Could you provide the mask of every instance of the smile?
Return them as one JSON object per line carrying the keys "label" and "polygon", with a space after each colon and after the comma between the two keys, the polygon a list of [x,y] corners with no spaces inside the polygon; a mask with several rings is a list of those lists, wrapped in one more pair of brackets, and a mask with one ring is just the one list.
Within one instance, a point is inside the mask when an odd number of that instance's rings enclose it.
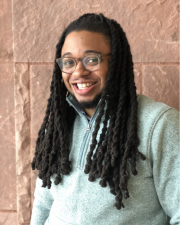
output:
{"label": "smile", "polygon": [[91,82],[86,82],[88,83],[74,83],[73,86],[75,92],[80,95],[85,95],[87,94],[95,88],[96,84],[96,81],[95,83]]}
{"label": "smile", "polygon": [[78,89],[82,89],[80,90],[85,89],[86,89],[92,86],[94,83],[80,83],[82,84],[77,84]]}

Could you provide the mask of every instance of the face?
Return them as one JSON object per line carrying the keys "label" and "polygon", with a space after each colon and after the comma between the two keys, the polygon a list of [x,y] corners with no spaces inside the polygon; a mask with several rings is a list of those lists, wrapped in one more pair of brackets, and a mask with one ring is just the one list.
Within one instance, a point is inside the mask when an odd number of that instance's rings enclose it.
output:
{"label": "face", "polygon": [[[100,95],[105,84],[106,79],[109,68],[110,56],[105,56],[107,57],[103,57],[97,70],[92,72],[85,70],[80,60],[78,60],[77,67],[73,73],[69,74],[62,72],[62,76],[67,89],[76,98],[79,103],[89,103],[93,101],[99,95]],[[88,54],[87,51],[90,52],[90,51],[102,54],[106,54],[111,52],[110,44],[108,42],[102,34],[93,32],[85,31],[80,31],[78,32],[74,31],[69,34],[66,38],[62,49],[61,56],[62,58],[66,53],[66,57],[78,58],[82,58],[84,56]]]}

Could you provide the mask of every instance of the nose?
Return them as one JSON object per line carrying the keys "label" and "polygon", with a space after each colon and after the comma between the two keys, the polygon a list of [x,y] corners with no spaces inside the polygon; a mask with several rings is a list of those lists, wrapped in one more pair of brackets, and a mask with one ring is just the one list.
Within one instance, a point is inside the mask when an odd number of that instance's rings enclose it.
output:
{"label": "nose", "polygon": [[74,76],[79,77],[84,76],[89,74],[90,72],[85,69],[81,61],[79,60],[78,60],[76,68],[74,72],[73,73]]}

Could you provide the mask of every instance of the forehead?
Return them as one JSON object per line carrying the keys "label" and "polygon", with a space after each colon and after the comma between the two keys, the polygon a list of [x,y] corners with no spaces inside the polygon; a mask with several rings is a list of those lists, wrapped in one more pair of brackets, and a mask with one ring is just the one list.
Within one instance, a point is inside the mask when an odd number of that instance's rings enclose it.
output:
{"label": "forehead", "polygon": [[69,34],[68,35],[65,40],[64,45],[63,44],[61,55],[65,54],[65,53],[69,52],[73,55],[74,54],[84,54],[82,53],[88,50],[92,50],[97,51],[103,53],[109,53],[111,49],[110,48],[110,44],[104,36],[100,33],[85,31],[74,31]]}

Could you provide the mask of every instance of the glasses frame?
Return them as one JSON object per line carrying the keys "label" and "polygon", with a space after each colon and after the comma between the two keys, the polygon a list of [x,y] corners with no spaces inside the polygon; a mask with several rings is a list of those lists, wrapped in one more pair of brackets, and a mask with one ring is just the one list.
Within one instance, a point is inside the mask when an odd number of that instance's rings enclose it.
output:
{"label": "glasses frame", "polygon": [[[59,67],[63,73],[72,74],[76,69],[78,63],[80,60],[82,64],[84,69],[87,71],[92,72],[97,70],[98,69],[103,57],[105,57],[111,55],[111,53],[104,54],[98,53],[89,53],[91,54],[84,55],[84,56],[80,58],[66,57],[57,58],[55,61],[56,61]],[[94,70],[89,70],[85,68],[83,61],[84,57],[88,56],[89,55],[90,55],[93,54],[97,55],[99,60],[98,65],[98,67]],[[60,65],[61,65],[60,62],[61,58],[62,59],[64,58],[70,58],[74,60],[75,62],[75,66],[73,71],[69,73],[68,72],[64,72]]]}

